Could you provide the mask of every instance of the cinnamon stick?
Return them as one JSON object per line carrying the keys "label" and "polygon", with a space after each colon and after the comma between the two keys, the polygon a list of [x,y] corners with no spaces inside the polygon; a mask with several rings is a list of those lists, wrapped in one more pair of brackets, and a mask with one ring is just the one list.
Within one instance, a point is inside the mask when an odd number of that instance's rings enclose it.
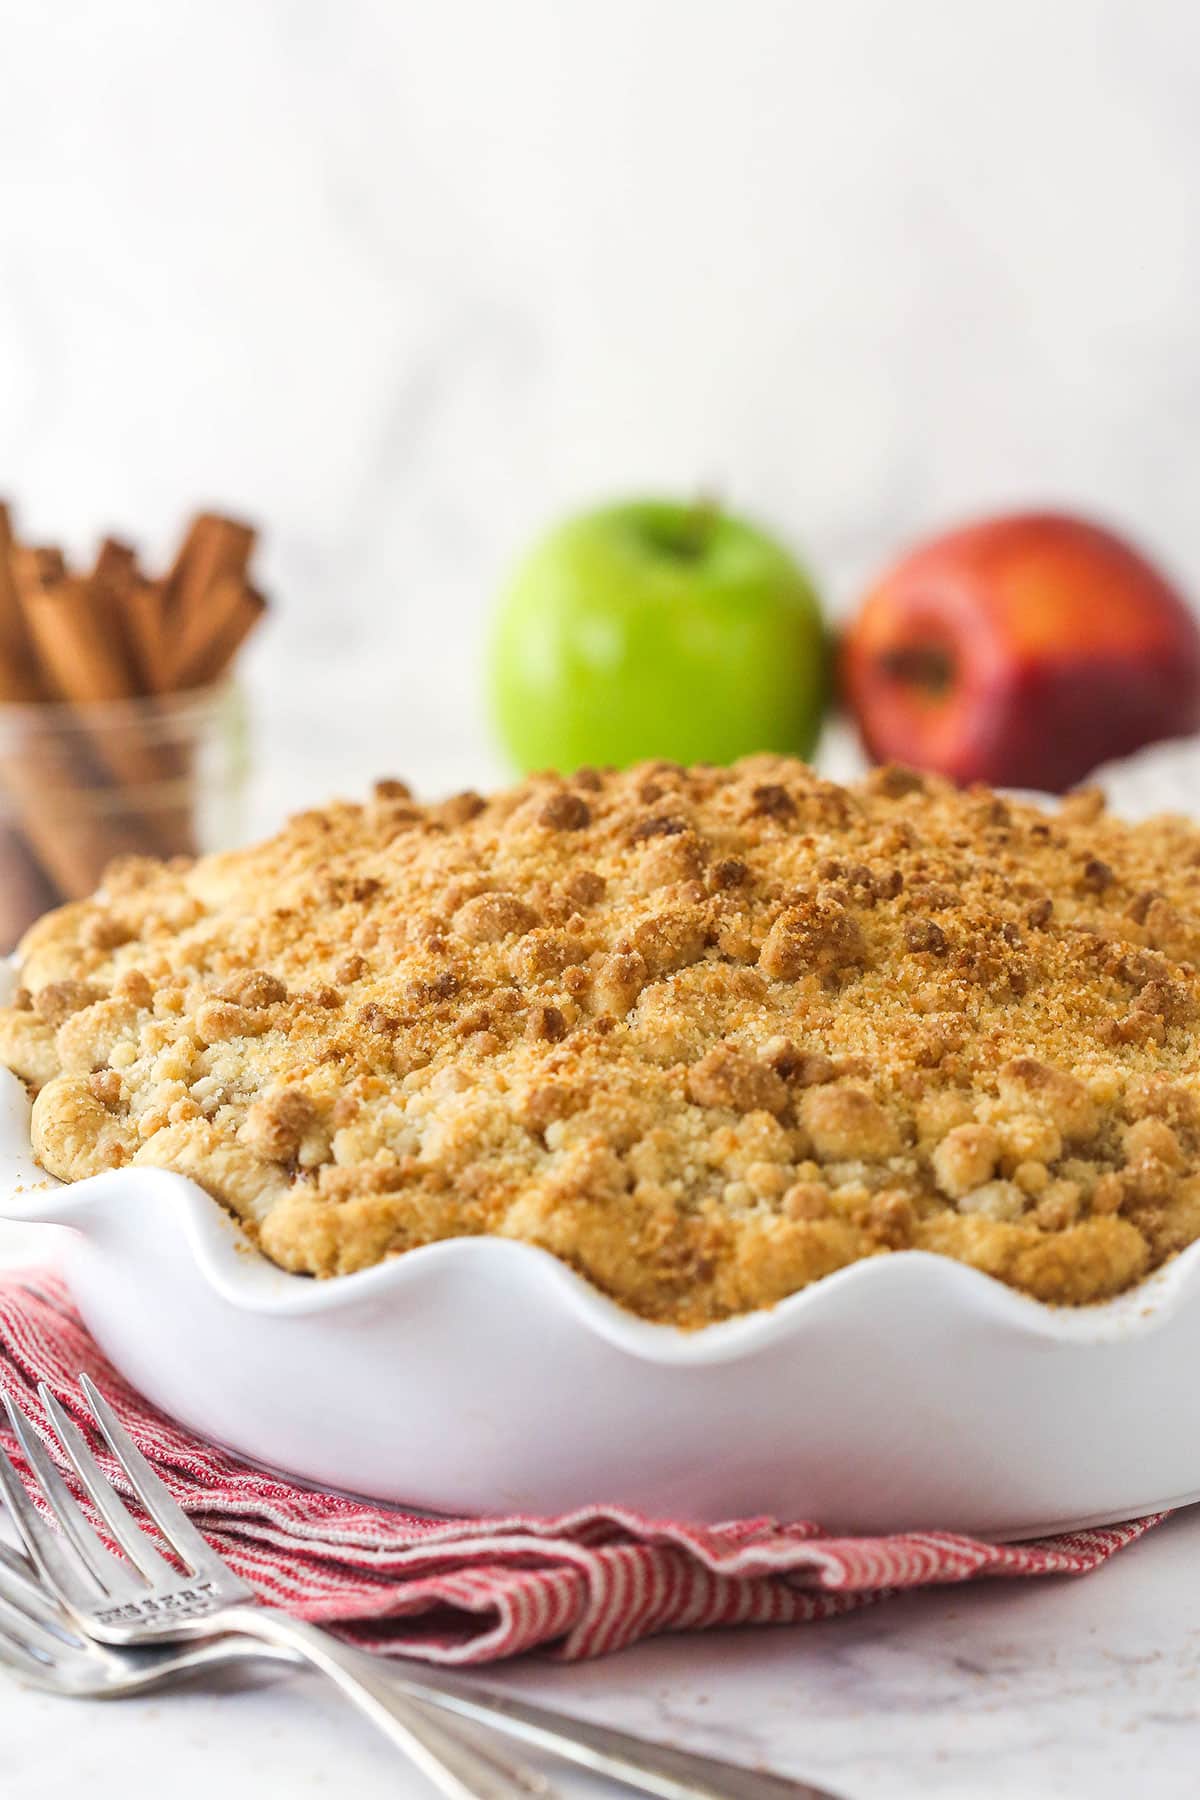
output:
{"label": "cinnamon stick", "polygon": [[0,721],[0,785],[35,861],[62,898],[81,898],[95,889],[107,864],[120,854],[149,854],[154,849],[143,827],[123,801],[121,788],[105,785],[90,764],[82,735],[59,723],[53,710],[31,705],[15,709]]}
{"label": "cinnamon stick", "polygon": [[103,610],[88,602],[88,581],[82,577],[64,577],[54,582],[27,589],[23,597],[25,618],[40,663],[54,698],[80,707],[131,699],[137,693],[130,666]]}
{"label": "cinnamon stick", "polygon": [[[106,538],[88,575],[68,573],[60,551],[17,543],[7,511],[0,505],[0,705],[15,709],[0,720],[0,794],[7,794],[17,818],[0,820],[0,936],[56,898],[90,894],[115,855],[155,852],[169,854],[192,848],[193,755],[165,697],[173,691],[207,686],[220,678],[266,606],[245,575],[256,532],[242,522],[204,513],[194,520],[167,578],[151,582],[141,573],[131,546]],[[61,712],[22,704],[51,701]]]}
{"label": "cinnamon stick", "polygon": [[184,690],[211,685],[226,671],[244,641],[259,622],[266,610],[266,599],[239,575],[229,575],[217,583],[204,604],[203,615],[194,611],[191,632],[182,633],[175,665],[175,687]]}
{"label": "cinnamon stick", "polygon": [[0,826],[0,953],[7,954],[14,948],[30,922],[55,905],[61,896],[47,878],[20,829],[8,824]]}
{"label": "cinnamon stick", "polygon": [[47,785],[53,767],[38,746],[23,754],[4,757],[3,783],[19,809],[23,834],[39,867],[62,899],[82,899],[95,891],[108,865],[122,855],[144,856],[153,853],[140,820],[96,808],[97,794],[64,786],[61,781]]}
{"label": "cinnamon stick", "polygon": [[[13,567],[14,541],[8,509],[0,503],[0,703],[23,705],[39,697],[40,684],[19,598]],[[0,825],[0,951],[12,950],[30,921],[57,902],[58,895],[43,873],[16,820]]]}
{"label": "cinnamon stick", "polygon": [[159,695],[172,687],[172,664],[170,634],[167,622],[163,583],[149,581],[136,573],[121,597],[126,637],[145,692]]}
{"label": "cinnamon stick", "polygon": [[25,601],[27,597],[55,584],[66,575],[65,563],[61,550],[52,546],[37,547],[15,543],[10,556],[10,565],[20,607],[23,614]]}
{"label": "cinnamon stick", "polygon": [[165,606],[168,622],[176,633],[183,630],[194,608],[202,607],[206,596],[226,577],[243,577],[256,540],[256,530],[244,522],[205,512],[194,519],[165,584]]}
{"label": "cinnamon stick", "polygon": [[40,693],[35,661],[19,599],[14,567],[14,542],[8,509],[0,502],[0,683],[5,701],[24,701],[36,699]]}
{"label": "cinnamon stick", "polygon": [[[26,597],[25,610],[35,648],[57,696],[76,708],[80,731],[93,757],[113,780],[113,804],[109,812],[118,811],[120,795],[128,793],[130,809],[146,807],[157,791],[183,780],[188,772],[175,744],[164,744],[153,703],[141,699],[135,671],[118,635],[116,607],[97,604],[88,594],[92,583],[69,577]],[[124,833],[142,853],[167,855],[190,853],[194,843],[185,808],[164,793],[156,807],[145,812],[140,835],[130,825]],[[92,709],[117,701],[130,703],[124,716],[97,716]]]}
{"label": "cinnamon stick", "polygon": [[132,547],[118,539],[106,537],[101,544],[87,582],[85,601],[101,616],[119,649],[121,660],[128,672],[133,691],[144,692],[145,686],[138,651],[131,632],[124,598],[137,576],[137,558]]}

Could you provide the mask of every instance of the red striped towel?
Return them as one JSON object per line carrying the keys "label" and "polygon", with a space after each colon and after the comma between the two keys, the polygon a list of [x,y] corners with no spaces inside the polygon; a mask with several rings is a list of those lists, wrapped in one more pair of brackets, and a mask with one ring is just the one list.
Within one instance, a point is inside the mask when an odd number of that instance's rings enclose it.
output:
{"label": "red striped towel", "polygon": [[[42,1271],[21,1271],[0,1282],[0,1378],[33,1418],[41,1418],[36,1383],[45,1380],[91,1440],[108,1472],[121,1473],[98,1444],[77,1390],[78,1372],[91,1373],[137,1442],[208,1538],[265,1599],[305,1618],[341,1628],[366,1648],[448,1664],[484,1663],[546,1645],[568,1660],[600,1655],[655,1633],[733,1625],[802,1623],[830,1617],[909,1588],[976,1578],[1083,1574],[1095,1568],[1166,1515],[1004,1547],[936,1530],[881,1538],[833,1538],[814,1525],[753,1518],[709,1527],[641,1516],[624,1508],[599,1505],[561,1517],[435,1520],[310,1491],[247,1466],[182,1430],[154,1409],[114,1371],[87,1334],[60,1280]],[[0,1430],[0,1441],[25,1473],[14,1439]]]}

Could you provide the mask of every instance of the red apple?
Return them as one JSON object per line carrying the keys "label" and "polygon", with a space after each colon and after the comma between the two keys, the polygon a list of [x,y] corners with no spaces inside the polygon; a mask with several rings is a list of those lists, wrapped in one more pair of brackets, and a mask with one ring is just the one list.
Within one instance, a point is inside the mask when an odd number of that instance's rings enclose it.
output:
{"label": "red apple", "polygon": [[842,689],[871,755],[937,771],[955,780],[1063,792],[1102,763],[1152,742],[1200,730],[1200,626],[1178,591],[1129,543],[1095,524],[1062,514],[1016,514],[954,531],[918,547],[872,587],[842,641]]}

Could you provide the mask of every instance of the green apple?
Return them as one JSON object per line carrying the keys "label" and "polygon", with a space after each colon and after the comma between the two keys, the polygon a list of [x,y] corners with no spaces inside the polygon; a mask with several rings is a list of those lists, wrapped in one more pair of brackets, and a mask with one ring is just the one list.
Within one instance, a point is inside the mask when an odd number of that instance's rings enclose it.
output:
{"label": "green apple", "polygon": [[710,504],[651,500],[619,503],[566,521],[536,545],[519,566],[500,606],[491,645],[490,684],[494,714],[506,749],[521,770],[613,764],[620,767],[644,758],[723,763],[755,750],[812,755],[829,693],[827,644],[815,588],[788,552],[764,532]]}

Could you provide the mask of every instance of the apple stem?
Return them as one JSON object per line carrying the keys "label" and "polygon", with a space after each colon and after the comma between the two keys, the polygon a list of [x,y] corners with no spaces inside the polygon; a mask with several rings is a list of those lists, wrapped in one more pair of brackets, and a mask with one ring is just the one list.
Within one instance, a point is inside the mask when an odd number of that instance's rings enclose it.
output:
{"label": "apple stem", "polygon": [[931,695],[939,696],[947,692],[952,683],[955,671],[953,658],[945,648],[935,645],[910,645],[889,650],[880,657],[880,665],[889,677],[900,683],[925,689]]}
{"label": "apple stem", "polygon": [[682,558],[698,558],[706,548],[720,514],[720,503],[716,495],[702,492],[697,496],[683,521],[673,547]]}

